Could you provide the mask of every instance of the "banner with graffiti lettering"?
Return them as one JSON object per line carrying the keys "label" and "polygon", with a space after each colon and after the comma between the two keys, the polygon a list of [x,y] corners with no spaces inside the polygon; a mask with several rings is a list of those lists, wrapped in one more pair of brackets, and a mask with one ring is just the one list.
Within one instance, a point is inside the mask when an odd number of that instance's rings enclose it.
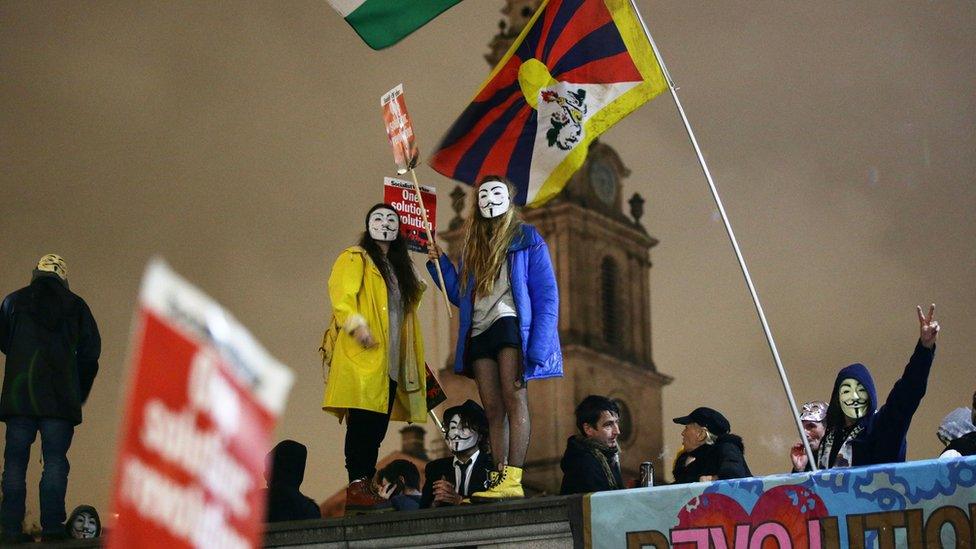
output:
{"label": "banner with graffiti lettering", "polygon": [[597,493],[587,496],[585,540],[587,547],[608,548],[744,549],[774,547],[782,549],[940,547],[973,547],[976,518],[976,457],[947,460],[935,460],[799,474]]}
{"label": "banner with graffiti lettering", "polygon": [[112,514],[116,517],[107,541],[110,548],[151,547],[170,548],[197,547],[239,549],[260,546],[264,520],[265,504],[263,473],[276,418],[282,413],[292,382],[292,373],[268,354],[224,309],[169,269],[161,260],[150,263],[143,280],[134,332],[128,390],[112,493]]}

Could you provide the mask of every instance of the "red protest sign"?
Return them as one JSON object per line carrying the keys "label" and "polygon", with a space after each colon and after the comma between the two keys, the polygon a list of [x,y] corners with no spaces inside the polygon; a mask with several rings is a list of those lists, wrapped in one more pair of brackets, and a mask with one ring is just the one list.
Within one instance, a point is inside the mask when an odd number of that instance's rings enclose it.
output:
{"label": "red protest sign", "polygon": [[400,84],[382,96],[381,101],[384,121],[388,138],[393,148],[394,158],[397,168],[397,173],[402,175],[415,166],[419,158],[419,152],[412,124],[406,108],[403,92],[403,85]]}
{"label": "red protest sign", "polygon": [[[423,221],[422,207],[416,193],[414,183],[394,178],[386,177],[384,181],[384,202],[388,204],[400,215],[400,232],[406,240],[410,250],[423,253],[427,253],[428,240]],[[432,237],[436,232],[436,206],[437,200],[436,189],[430,186],[420,185],[421,195],[427,211],[427,219]]]}
{"label": "red protest sign", "polygon": [[125,411],[112,492],[112,514],[117,517],[108,537],[108,548],[151,547],[183,548],[196,547],[239,549],[260,546],[265,513],[263,472],[275,422],[282,410],[293,379],[290,371],[267,354],[236,321],[214,302],[167,268],[161,261],[151,263],[144,278],[134,338]]}

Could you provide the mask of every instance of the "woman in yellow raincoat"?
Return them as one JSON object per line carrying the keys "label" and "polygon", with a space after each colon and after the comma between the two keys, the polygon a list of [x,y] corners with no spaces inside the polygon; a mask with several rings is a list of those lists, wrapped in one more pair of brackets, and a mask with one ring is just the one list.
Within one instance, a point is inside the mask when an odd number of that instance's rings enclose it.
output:
{"label": "woman in yellow raincoat", "polygon": [[404,240],[400,234],[398,214],[386,204],[376,204],[366,215],[366,227],[359,244],[343,251],[334,264],[329,281],[329,292],[333,310],[333,329],[327,332],[323,348],[330,366],[322,408],[346,421],[345,454],[349,483],[346,495],[346,512],[375,510],[384,506],[372,483],[380,445],[386,433],[390,421],[426,422],[426,400],[424,348],[417,310],[424,288],[413,269]]}

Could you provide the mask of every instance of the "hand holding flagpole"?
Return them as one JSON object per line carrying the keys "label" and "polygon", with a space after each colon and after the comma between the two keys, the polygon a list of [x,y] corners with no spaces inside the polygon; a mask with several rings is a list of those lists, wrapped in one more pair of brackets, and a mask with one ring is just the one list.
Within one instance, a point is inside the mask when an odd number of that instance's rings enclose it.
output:
{"label": "hand holding flagpole", "polygon": [[[428,244],[433,244],[433,237],[428,218],[427,211],[419,183],[414,169],[419,159],[419,150],[416,145],[415,135],[406,107],[403,95],[403,85],[400,84],[382,96],[381,103],[387,135],[392,146],[398,175],[410,171],[416,195]],[[445,307],[449,318],[454,318],[446,292],[444,277],[439,262],[434,261]]]}
{"label": "hand holding flagpole", "polygon": [[[426,232],[426,237],[429,245],[435,245],[428,220],[426,207],[425,207],[418,180],[414,169],[412,166],[409,170],[414,184],[414,190],[417,195],[422,217],[422,221]],[[445,307],[449,318],[453,318],[449,301],[446,292],[445,282],[439,261],[432,261],[435,265],[442,296]]]}

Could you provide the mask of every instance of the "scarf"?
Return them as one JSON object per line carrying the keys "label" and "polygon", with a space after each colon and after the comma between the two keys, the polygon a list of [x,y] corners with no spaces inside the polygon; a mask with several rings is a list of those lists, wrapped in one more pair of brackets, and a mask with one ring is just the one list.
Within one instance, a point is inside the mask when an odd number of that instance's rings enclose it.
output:
{"label": "scarf", "polygon": [[853,441],[864,429],[863,425],[857,424],[848,431],[845,429],[831,429],[825,437],[821,445],[818,466],[821,469],[826,469],[831,467],[829,463],[831,453],[839,432],[844,438],[835,460],[834,467],[850,467],[852,464],[852,459]]}
{"label": "scarf", "polygon": [[622,488],[617,483],[616,478],[610,465],[611,462],[616,464],[619,463],[619,448],[615,447],[611,447],[597,440],[590,438],[576,435],[576,439],[600,464],[606,477],[610,489]]}

